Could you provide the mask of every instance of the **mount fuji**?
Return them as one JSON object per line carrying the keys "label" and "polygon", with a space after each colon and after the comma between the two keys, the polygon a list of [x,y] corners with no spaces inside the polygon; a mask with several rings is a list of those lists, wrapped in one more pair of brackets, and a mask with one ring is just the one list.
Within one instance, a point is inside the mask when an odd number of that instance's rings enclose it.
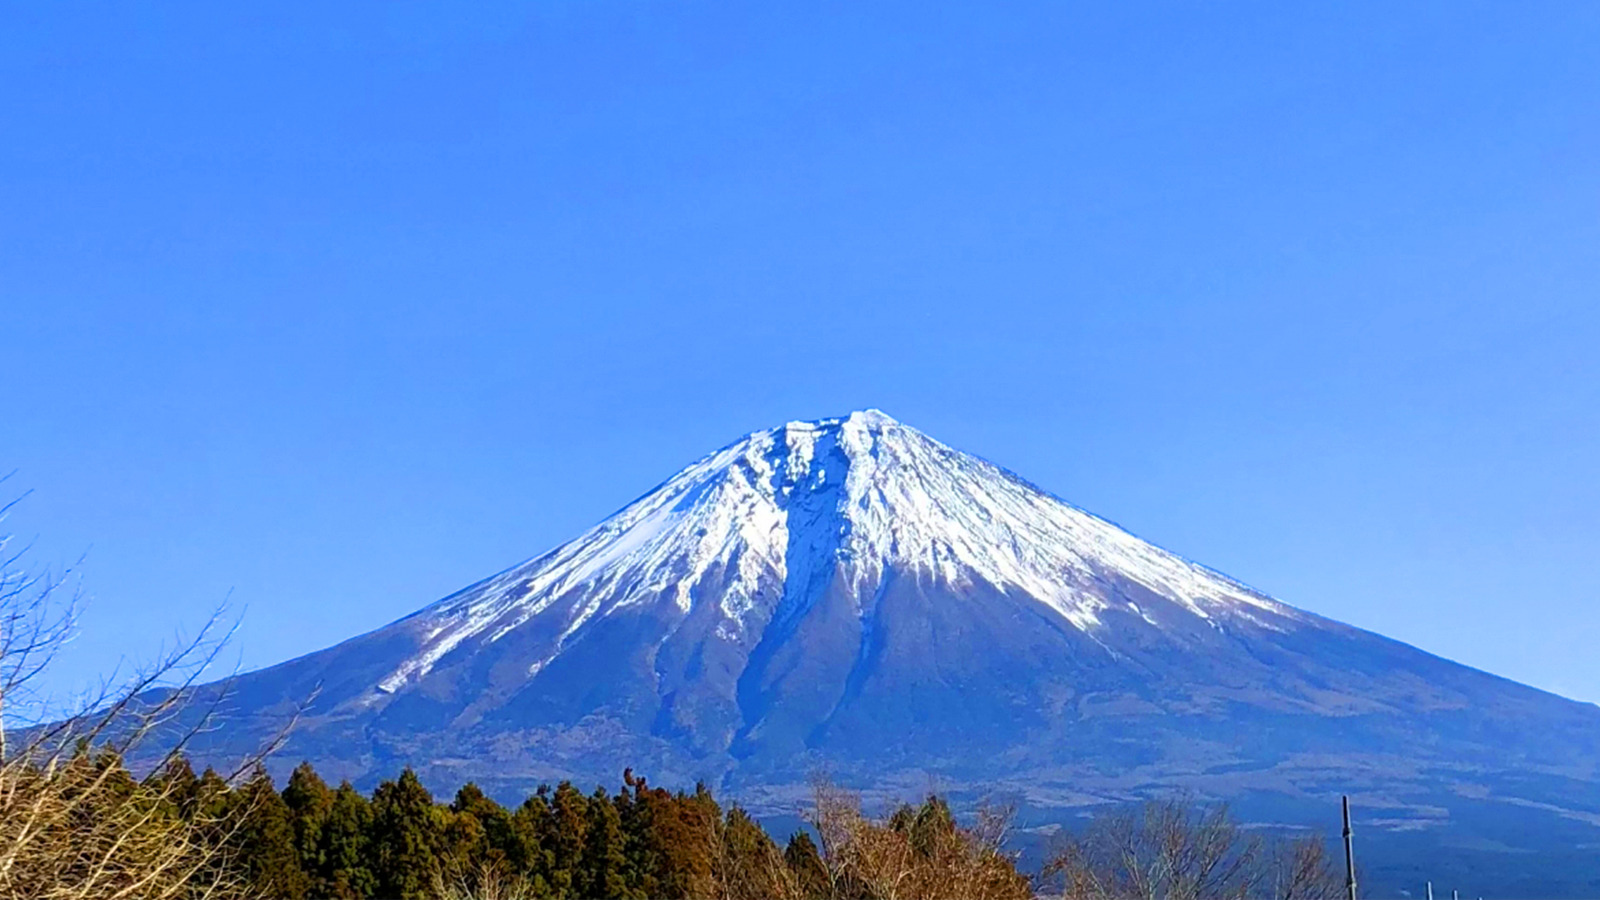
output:
{"label": "mount fuji", "polygon": [[1178,789],[1227,801],[1259,822],[1321,823],[1344,792],[1395,847],[1425,847],[1429,859],[1540,861],[1600,880],[1600,709],[1536,690],[1284,604],[1228,577],[1152,545],[1000,468],[872,410],[756,432],[699,460],[576,539],[361,637],[235,680],[226,726],[211,733],[202,752],[241,750],[280,726],[295,704],[316,694],[280,758],[286,767],[306,757],[327,774],[368,784],[409,764],[442,788],[471,779],[509,796],[555,778],[611,782],[629,765],[666,784],[707,780],[758,809],[791,806],[814,771],[890,794],[924,789],[1013,795],[1041,821],[1095,805]]}

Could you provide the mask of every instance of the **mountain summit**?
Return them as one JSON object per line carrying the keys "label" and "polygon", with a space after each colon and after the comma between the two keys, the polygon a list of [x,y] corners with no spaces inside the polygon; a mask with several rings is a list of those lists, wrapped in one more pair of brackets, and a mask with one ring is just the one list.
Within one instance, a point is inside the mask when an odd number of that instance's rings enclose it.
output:
{"label": "mountain summit", "polygon": [[[986,602],[972,593],[1022,598],[1060,617],[1054,625],[1090,635],[1107,630],[1107,611],[1132,615],[1157,633],[1200,622],[1218,629],[1235,620],[1279,629],[1312,621],[1298,611],[1155,547],[1034,487],[1003,469],[939,443],[875,409],[840,418],[796,423],[755,433],[697,462],[576,540],[436,604],[411,617],[422,647],[374,687],[387,695],[419,682],[464,643],[482,649],[533,623],[549,636],[543,654],[528,665],[528,677],[536,676],[613,614],[662,613],[669,621],[664,642],[686,628],[711,625],[706,638],[735,647],[781,641],[834,593],[859,626],[862,646],[871,644],[887,591],[898,580],[940,588],[945,601],[969,606]],[[1105,590],[1111,581],[1127,583],[1122,591]]]}
{"label": "mountain summit", "polygon": [[666,781],[714,780],[745,798],[780,798],[821,766],[850,782],[923,787],[932,775],[954,790],[1009,790],[1036,807],[1079,806],[1180,788],[1234,801],[1274,821],[1293,821],[1343,792],[1381,809],[1395,832],[1510,842],[1536,816],[1543,834],[1600,839],[1600,710],[1495,677],[1278,602],[1236,581],[1149,544],[986,461],[946,446],[876,410],[758,431],[699,460],[576,539],[364,636],[238,680],[233,704],[240,716],[214,746],[219,752],[275,727],[295,701],[319,691],[284,756],[360,782],[410,763],[441,784],[472,779],[510,793],[547,778],[612,779],[627,765]]}

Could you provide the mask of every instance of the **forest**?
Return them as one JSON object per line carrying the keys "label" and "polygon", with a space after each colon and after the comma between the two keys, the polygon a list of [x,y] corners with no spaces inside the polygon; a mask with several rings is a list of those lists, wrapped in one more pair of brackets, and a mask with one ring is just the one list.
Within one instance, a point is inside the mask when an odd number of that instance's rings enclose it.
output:
{"label": "forest", "polygon": [[1172,799],[1102,816],[1080,833],[1061,839],[1041,872],[1025,874],[1007,844],[1012,816],[1006,808],[980,807],[964,822],[936,794],[877,819],[864,813],[857,795],[819,779],[804,827],[779,842],[739,805],[720,803],[704,785],[673,793],[626,770],[615,794],[600,786],[587,793],[568,782],[543,786],[509,809],[469,782],[446,803],[434,797],[409,768],[365,795],[346,781],[333,788],[305,762],[278,788],[261,767],[233,781],[209,769],[198,775],[181,755],[141,780],[134,777],[116,752],[81,748],[52,769],[8,765],[0,776],[0,897],[283,898],[395,898],[399,900],[630,900],[685,898],[804,900],[1019,900],[1045,894],[1088,900],[1158,896],[1191,900],[1257,897],[1321,900],[1342,896],[1343,887],[1319,838],[1275,842],[1246,833],[1220,808],[1204,809]]}
{"label": "forest", "polygon": [[29,839],[18,827],[26,816],[8,817],[0,832],[10,852],[0,863],[0,896],[77,897],[399,898],[403,900],[525,900],[565,898],[755,898],[1030,897],[1032,884],[1002,847],[1003,816],[981,812],[973,826],[962,827],[943,800],[932,795],[919,806],[904,805],[882,822],[867,818],[850,792],[819,784],[813,823],[822,845],[802,829],[781,846],[739,805],[723,805],[701,784],[691,792],[664,790],[627,771],[619,790],[583,792],[568,782],[540,788],[510,810],[468,783],[447,803],[436,800],[409,769],[365,795],[346,782],[331,788],[308,763],[295,769],[280,791],[261,768],[235,783],[209,769],[198,775],[181,756],[145,778],[136,780],[115,753],[83,750],[52,771],[13,769],[2,801],[13,812],[40,805],[59,807],[59,814],[34,817],[42,827]]}

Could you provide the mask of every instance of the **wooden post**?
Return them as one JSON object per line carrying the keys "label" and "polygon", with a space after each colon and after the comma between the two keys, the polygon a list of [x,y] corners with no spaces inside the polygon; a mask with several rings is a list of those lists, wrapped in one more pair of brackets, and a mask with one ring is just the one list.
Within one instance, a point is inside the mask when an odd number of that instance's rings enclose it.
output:
{"label": "wooden post", "polygon": [[1352,832],[1348,795],[1342,796],[1343,836],[1346,864],[1346,880],[1347,900],[1356,900],[1357,890],[1353,853]]}

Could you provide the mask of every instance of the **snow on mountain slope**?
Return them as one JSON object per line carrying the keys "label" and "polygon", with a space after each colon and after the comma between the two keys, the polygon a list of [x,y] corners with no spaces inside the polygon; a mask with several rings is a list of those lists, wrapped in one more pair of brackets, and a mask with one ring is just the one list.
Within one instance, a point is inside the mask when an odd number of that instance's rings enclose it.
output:
{"label": "snow on mountain slope", "polygon": [[[951,449],[875,409],[760,431],[703,458],[575,540],[422,610],[411,619],[422,631],[423,646],[377,684],[389,694],[426,675],[440,659],[471,638],[493,643],[541,614],[565,615],[553,655],[530,666],[535,675],[588,623],[635,604],[671,602],[685,616],[698,602],[717,605],[724,635],[758,632],[774,612],[759,605],[771,585],[785,585],[786,603],[804,606],[810,599],[799,595],[817,580],[792,577],[791,567],[838,565],[859,596],[888,570],[919,571],[955,589],[978,582],[1000,590],[1014,589],[1048,606],[1074,627],[1093,636],[1109,601],[1093,585],[1111,574],[1133,580],[1186,614],[1221,628],[1229,619],[1244,619],[1273,630],[1310,617],[1216,573],[1161,550],[977,457]],[[580,588],[588,599],[574,609],[553,610],[552,601]],[[1131,599],[1124,604],[1154,628],[1161,625]],[[701,590],[715,569],[715,590]]]}
{"label": "snow on mountain slope", "polygon": [[756,808],[791,810],[817,769],[887,792],[925,790],[931,777],[957,791],[1011,793],[1040,808],[1073,807],[1187,789],[1231,802],[1260,820],[1313,823],[1346,792],[1383,814],[1391,832],[1434,841],[1393,855],[1400,863],[1474,840],[1532,854],[1600,839],[1600,711],[1290,607],[1148,543],[1003,471],[872,410],[756,432],[698,461],[575,540],[365,635],[229,682],[227,727],[204,730],[191,746],[200,762],[232,764],[299,717],[274,774],[306,758],[327,775],[368,786],[408,765],[443,790],[470,780],[514,799],[544,780],[612,781],[627,766],[669,785],[708,780]]}

